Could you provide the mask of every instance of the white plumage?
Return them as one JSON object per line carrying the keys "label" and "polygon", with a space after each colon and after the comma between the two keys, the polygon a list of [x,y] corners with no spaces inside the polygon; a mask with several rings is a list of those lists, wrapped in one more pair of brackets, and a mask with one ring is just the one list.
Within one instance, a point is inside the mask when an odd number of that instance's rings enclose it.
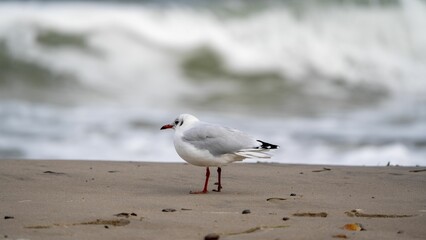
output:
{"label": "white plumage", "polygon": [[209,171],[209,167],[218,167],[219,181],[218,192],[222,188],[220,184],[220,175],[221,167],[229,163],[236,161],[240,161],[246,158],[269,158],[272,156],[265,151],[278,148],[278,145],[270,144],[256,139],[241,131],[234,129],[204,122],[189,114],[182,114],[171,124],[164,125],[161,130],[171,128],[175,130],[174,139],[175,149],[180,157],[189,163],[198,166],[202,166],[206,167],[206,181],[203,193],[207,192],[207,187]]}

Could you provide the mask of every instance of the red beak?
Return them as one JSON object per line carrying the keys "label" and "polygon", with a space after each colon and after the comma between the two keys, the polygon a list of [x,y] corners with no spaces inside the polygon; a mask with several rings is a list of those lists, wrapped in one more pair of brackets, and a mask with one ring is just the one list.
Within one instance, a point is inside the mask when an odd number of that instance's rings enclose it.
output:
{"label": "red beak", "polygon": [[173,125],[169,124],[165,124],[167,125],[162,126],[160,130],[169,129],[169,128],[173,128]]}

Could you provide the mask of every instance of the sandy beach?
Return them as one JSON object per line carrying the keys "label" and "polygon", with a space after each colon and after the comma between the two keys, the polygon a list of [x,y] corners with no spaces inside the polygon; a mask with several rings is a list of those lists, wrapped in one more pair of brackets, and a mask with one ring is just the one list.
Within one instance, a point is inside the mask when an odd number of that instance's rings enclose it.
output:
{"label": "sandy beach", "polygon": [[[82,161],[0,160],[0,239],[200,239],[204,239],[207,234],[213,239],[310,239],[426,239],[426,172],[424,167],[362,167],[236,163],[223,168],[223,192],[212,192],[202,195],[190,195],[189,190],[201,190],[204,179],[204,169],[181,163],[161,163]],[[215,189],[216,171],[213,167],[210,189]]]}

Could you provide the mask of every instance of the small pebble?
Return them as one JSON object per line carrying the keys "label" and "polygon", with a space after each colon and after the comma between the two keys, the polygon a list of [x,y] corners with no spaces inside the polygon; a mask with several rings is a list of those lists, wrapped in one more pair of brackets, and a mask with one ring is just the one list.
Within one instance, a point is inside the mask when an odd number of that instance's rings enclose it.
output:
{"label": "small pebble", "polygon": [[291,193],[290,196],[296,196],[296,194],[295,193]]}
{"label": "small pebble", "polygon": [[105,225],[104,228],[109,229],[109,226]]}
{"label": "small pebble", "polygon": [[176,210],[177,209],[167,208],[165,209],[163,209],[162,212],[175,212]]}
{"label": "small pebble", "polygon": [[242,211],[242,214],[249,214],[252,212],[248,209],[246,209]]}
{"label": "small pebble", "polygon": [[137,214],[136,213],[132,213],[129,215],[133,216],[137,216]]}
{"label": "small pebble", "polygon": [[289,219],[289,217],[283,217],[282,220],[284,221],[288,221]]}
{"label": "small pebble", "polygon": [[218,240],[220,236],[218,234],[214,233],[211,233],[207,235],[204,237],[204,240]]}
{"label": "small pebble", "polygon": [[12,216],[4,216],[4,219],[14,219],[14,217]]}
{"label": "small pebble", "polygon": [[397,234],[401,234],[405,232],[403,230],[399,230],[397,233]]}
{"label": "small pebble", "polygon": [[352,223],[348,224],[345,224],[343,227],[343,229],[351,231],[365,231],[366,229],[364,228],[362,224],[358,223]]}

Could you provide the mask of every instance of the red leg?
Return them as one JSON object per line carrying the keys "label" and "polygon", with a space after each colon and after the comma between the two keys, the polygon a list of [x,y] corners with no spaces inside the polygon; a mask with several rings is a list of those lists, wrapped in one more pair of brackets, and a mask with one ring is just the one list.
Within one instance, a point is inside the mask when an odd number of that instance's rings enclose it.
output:
{"label": "red leg", "polygon": [[191,190],[190,194],[203,194],[208,192],[207,188],[208,186],[208,181],[210,176],[210,172],[209,167],[206,167],[206,177],[204,187],[205,188],[201,191],[197,192],[192,192]]}
{"label": "red leg", "polygon": [[221,181],[221,168],[219,167],[217,168],[218,178],[218,184],[217,182],[218,187],[217,190],[213,190],[213,191],[220,192],[222,188]]}

